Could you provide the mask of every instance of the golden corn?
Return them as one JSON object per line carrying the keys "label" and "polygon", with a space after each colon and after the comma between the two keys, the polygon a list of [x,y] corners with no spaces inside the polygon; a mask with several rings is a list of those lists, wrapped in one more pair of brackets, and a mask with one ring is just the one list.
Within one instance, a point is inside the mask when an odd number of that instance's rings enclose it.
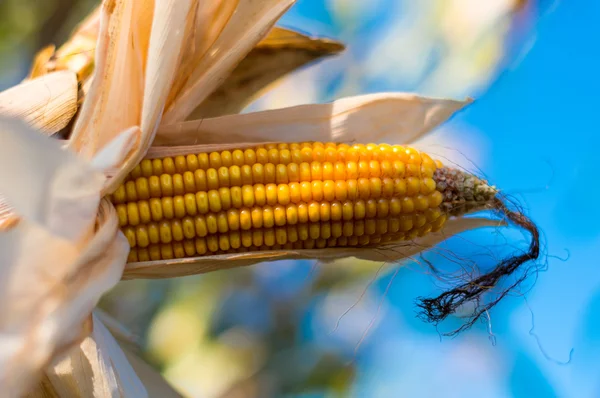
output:
{"label": "golden corn", "polygon": [[143,160],[111,196],[119,218],[120,225],[131,245],[130,261],[165,259],[249,250],[298,249],[370,245],[413,238],[441,228],[447,216],[440,208],[445,195],[437,189],[434,174],[441,165],[423,153],[407,147],[382,144],[355,145],[317,143],[269,144],[249,149],[196,154]]}

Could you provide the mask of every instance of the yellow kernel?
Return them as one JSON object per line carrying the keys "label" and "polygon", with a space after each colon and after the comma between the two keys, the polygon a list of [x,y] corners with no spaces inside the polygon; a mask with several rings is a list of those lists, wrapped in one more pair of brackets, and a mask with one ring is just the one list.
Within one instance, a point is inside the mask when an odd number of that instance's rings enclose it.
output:
{"label": "yellow kernel", "polygon": [[173,187],[173,191],[175,195],[181,195],[185,193],[185,187],[184,189],[183,179],[181,174],[174,174],[172,177]]}
{"label": "yellow kernel", "polygon": [[117,204],[121,203],[125,203],[127,200],[127,196],[126,192],[125,187],[124,185],[120,185],[115,191],[112,195],[113,203]]}
{"label": "yellow kernel", "polygon": [[194,194],[189,193],[184,195],[184,199],[185,213],[193,216],[197,214],[197,209],[196,198]]}
{"label": "yellow kernel", "polygon": [[185,204],[183,196],[178,195],[173,198],[173,202],[174,212],[175,217],[179,219],[184,217],[186,213],[186,212]]}
{"label": "yellow kernel", "polygon": [[312,199],[316,201],[322,201],[324,197],[323,188],[323,183],[320,181],[313,181],[311,185],[311,189]]}
{"label": "yellow kernel", "polygon": [[142,168],[138,165],[134,167],[130,173],[131,178],[136,179],[140,177],[142,174],[141,169]]}
{"label": "yellow kernel", "polygon": [[230,191],[231,201],[231,206],[234,208],[241,208],[243,205],[242,188],[240,187],[233,187],[228,191]]}
{"label": "yellow kernel", "polygon": [[152,162],[152,174],[155,176],[159,176],[164,173],[163,163],[161,159],[153,159]]}
{"label": "yellow kernel", "polygon": [[137,191],[136,189],[136,185],[134,181],[126,181],[125,186],[126,196],[128,201],[137,201],[138,199]]}
{"label": "yellow kernel", "polygon": [[429,197],[429,203],[431,207],[437,207],[441,205],[443,201],[443,195],[442,193],[438,191],[434,191]]}
{"label": "yellow kernel", "polygon": [[402,212],[406,214],[414,212],[415,208],[415,205],[413,199],[409,197],[405,197],[403,198],[402,199]]}
{"label": "yellow kernel", "polygon": [[127,202],[127,214],[128,224],[132,226],[137,226],[140,222],[140,220],[138,208],[136,203],[129,202],[128,204]]}
{"label": "yellow kernel", "polygon": [[194,240],[195,245],[195,249],[197,254],[200,255],[207,253],[208,249],[206,241],[206,239],[202,238],[198,238]]}
{"label": "yellow kernel", "polygon": [[195,196],[196,200],[197,210],[199,214],[204,214],[208,213],[210,207],[209,203],[208,194],[207,192],[197,192]]}
{"label": "yellow kernel", "polygon": [[289,184],[290,197],[290,201],[294,203],[297,203],[301,201],[301,193],[300,184],[296,182],[294,182]]}
{"label": "yellow kernel", "polygon": [[283,206],[278,205],[273,208],[273,213],[274,221],[275,225],[280,226],[285,225],[286,223],[286,208]]}
{"label": "yellow kernel", "polygon": [[420,179],[416,177],[408,177],[406,180],[407,190],[406,194],[409,196],[413,196],[420,192]]}
{"label": "yellow kernel", "polygon": [[177,172],[181,174],[187,170],[187,164],[186,160],[184,156],[179,155],[174,158],[175,168]]}
{"label": "yellow kernel", "polygon": [[117,215],[119,220],[119,224],[122,228],[122,226],[126,226],[128,223],[127,209],[127,205],[123,204],[118,204],[116,207]]}
{"label": "yellow kernel", "polygon": [[194,218],[194,225],[195,231],[197,236],[202,237],[206,236],[208,233],[208,224],[207,226],[206,218],[202,216],[199,216]]}
{"label": "yellow kernel", "polygon": [[209,163],[211,168],[217,169],[223,165],[222,163],[220,154],[217,152],[213,152],[209,154]]}
{"label": "yellow kernel", "polygon": [[159,198],[162,196],[160,178],[157,176],[150,176],[148,179],[148,185],[150,196],[150,197],[155,198]]}
{"label": "yellow kernel", "polygon": [[219,192],[216,190],[210,190],[208,193],[208,200],[210,211],[215,213],[221,211],[222,208],[221,203]]}
{"label": "yellow kernel", "polygon": [[232,203],[231,196],[231,190],[227,188],[221,188],[218,190],[219,194],[219,198],[222,210],[227,210],[231,208]]}
{"label": "yellow kernel", "polygon": [[173,175],[176,171],[175,164],[172,157],[167,157],[163,159],[163,170],[165,174]]}
{"label": "yellow kernel", "polygon": [[427,196],[419,194],[414,198],[414,202],[415,208],[418,211],[422,211],[426,210],[429,206],[429,202]]}
{"label": "yellow kernel", "polygon": [[282,205],[286,205],[290,203],[291,200],[290,195],[290,189],[288,184],[279,184],[277,187],[277,202]]}
{"label": "yellow kernel", "polygon": [[154,261],[162,259],[161,258],[160,246],[156,245],[157,246],[150,246],[148,249],[150,260]]}
{"label": "yellow kernel", "polygon": [[218,181],[219,187],[230,187],[229,169],[228,167],[222,166],[217,171]]}
{"label": "yellow kernel", "polygon": [[137,203],[139,216],[140,218],[140,222],[144,224],[149,223],[151,220],[151,212],[150,207],[148,201],[143,200]]}
{"label": "yellow kernel", "polygon": [[174,218],[175,215],[174,208],[173,198],[167,197],[163,197],[161,200],[162,209],[162,213],[164,218],[170,219]]}
{"label": "yellow kernel", "polygon": [[171,224],[168,222],[161,222],[159,226],[159,231],[160,241],[163,243],[170,243],[172,240],[172,233]]}
{"label": "yellow kernel", "polygon": [[171,175],[167,174],[163,174],[160,176],[160,180],[161,194],[164,196],[173,196],[173,183]]}
{"label": "yellow kernel", "polygon": [[206,171],[207,189],[218,189],[219,185],[219,176],[217,170],[213,168],[211,168]]}
{"label": "yellow kernel", "polygon": [[172,236],[175,241],[180,241],[184,239],[183,228],[181,222],[178,220],[173,220],[171,223]]}

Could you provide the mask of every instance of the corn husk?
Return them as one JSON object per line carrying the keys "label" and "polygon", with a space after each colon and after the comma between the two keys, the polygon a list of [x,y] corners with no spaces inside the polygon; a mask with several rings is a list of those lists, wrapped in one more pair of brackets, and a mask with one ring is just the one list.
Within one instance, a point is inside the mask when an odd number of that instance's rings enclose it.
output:
{"label": "corn husk", "polygon": [[151,3],[119,1],[104,3],[101,12],[100,31],[96,56],[97,63],[94,79],[69,143],[70,147],[86,158],[91,158],[119,133],[124,130],[139,126],[140,132],[139,140],[119,168],[114,180],[118,181],[125,172],[139,161],[152,141],[179,59],[180,50],[184,34],[179,27],[184,26],[191,3],[187,0],[177,1],[157,0],[153,9]]}
{"label": "corn husk", "polygon": [[92,73],[94,65],[94,58],[93,58],[99,26],[100,16],[100,6],[82,20],[74,30],[69,40],[56,51],[55,46],[49,45],[38,52],[35,57],[29,75],[29,79],[31,79],[51,72],[63,70],[70,70],[76,73],[79,83],[82,83],[88,80]]}
{"label": "corn husk", "polygon": [[159,373],[148,365],[132,351],[120,345],[100,319],[96,311],[92,317],[93,330],[82,342],[79,346],[72,350],[65,356],[60,358],[47,369],[41,382],[27,396],[31,398],[36,397],[78,397],[85,398],[89,397],[100,398],[110,397],[119,398],[141,398],[145,397],[156,398],[177,398],[181,397],[164,379]]}
{"label": "corn husk", "polygon": [[[214,42],[205,52],[211,56],[202,56],[196,64],[189,76],[185,76],[185,82],[175,98],[168,103],[163,118],[163,123],[173,123],[185,120],[220,84],[225,76],[229,76],[237,65],[270,30],[282,14],[293,4],[295,0],[265,0],[261,1],[239,0],[234,12],[230,14],[224,13],[221,18],[227,19],[227,24],[222,24],[217,21],[208,19],[212,14],[208,13],[196,23],[198,27],[204,24],[223,26]],[[220,4],[228,9],[225,5],[232,2],[232,0],[221,0]],[[174,86],[177,90],[177,80]]]}
{"label": "corn husk", "polygon": [[50,72],[49,64],[55,53],[56,47],[53,45],[48,45],[40,50],[34,57],[29,75],[28,74],[28,79],[33,79],[44,75]]}
{"label": "corn husk", "polygon": [[382,142],[408,144],[429,132],[472,101],[468,99],[463,101],[429,98],[403,93],[382,93],[358,96],[341,99],[328,104],[312,104],[245,114],[224,116],[160,126],[154,142],[155,147],[149,151],[149,156],[171,156],[166,154],[175,149],[165,150],[159,146],[186,146],[198,144],[220,146],[245,144],[249,143],[315,141],[330,142]]}
{"label": "corn husk", "polygon": [[[45,137],[18,120],[0,118],[0,129],[3,139],[0,148],[0,159],[8,166],[0,168],[0,189],[15,221],[0,231],[0,250],[2,257],[0,276],[3,286],[0,291],[0,391],[9,396],[19,396],[35,381],[40,369],[44,368],[55,355],[66,351],[90,333],[85,322],[101,295],[119,281],[128,250],[128,243],[119,230],[114,206],[100,196],[105,180],[102,161],[96,158],[94,167],[62,148],[58,141]],[[125,145],[131,140],[117,140]]]}
{"label": "corn husk", "polygon": [[[313,38],[292,30],[276,27],[269,32],[267,37],[260,41],[235,69],[209,97],[194,110],[189,119],[219,116],[223,114],[237,113],[275,81],[290,72],[316,59],[329,56],[342,51],[344,47],[341,43],[322,38]],[[68,41],[57,50],[52,44],[37,52],[29,75],[30,79],[58,70],[70,70],[76,73],[81,87],[79,98],[80,103],[88,92],[92,82],[90,78],[94,67],[96,42],[100,29],[101,7],[98,7],[76,27]],[[188,25],[186,41],[186,50],[182,55],[182,59],[167,102],[169,104],[177,97],[209,48],[216,40],[238,5],[236,1],[212,1],[194,3],[193,12],[188,18]],[[210,21],[207,29],[198,29],[196,25]]]}
{"label": "corn husk", "polygon": [[228,114],[236,114],[243,110],[247,105],[267,90],[271,89],[283,76],[315,60],[334,55],[342,51],[344,47],[341,43],[323,38],[313,38],[292,30],[278,27],[274,27],[266,38],[257,44],[219,87],[188,116],[189,120],[220,116]]}
{"label": "corn husk", "polygon": [[71,121],[77,109],[78,92],[76,75],[68,70],[45,75],[22,83],[0,93],[0,116],[9,116],[21,118],[45,134],[50,135],[62,129]]}

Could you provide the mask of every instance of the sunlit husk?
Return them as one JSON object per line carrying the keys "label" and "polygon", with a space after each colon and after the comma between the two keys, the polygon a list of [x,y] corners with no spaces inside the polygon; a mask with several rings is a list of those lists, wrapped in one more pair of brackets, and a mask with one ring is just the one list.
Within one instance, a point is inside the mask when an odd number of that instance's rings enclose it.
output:
{"label": "sunlit husk", "polygon": [[0,115],[22,118],[34,127],[49,135],[61,130],[71,121],[77,109],[78,92],[76,75],[68,70],[45,75],[22,83],[0,93]]}
{"label": "sunlit husk", "polygon": [[11,204],[11,215],[16,220],[0,232],[0,250],[2,254],[1,279],[5,285],[0,292],[0,353],[0,390],[10,396],[22,393],[37,378],[39,370],[45,367],[52,358],[80,341],[89,332],[84,323],[104,292],[116,284],[121,276],[129,245],[119,230],[114,207],[106,200],[100,199],[105,177],[72,154],[62,149],[58,141],[45,137],[16,120],[0,119],[4,139],[0,149],[0,159],[7,164],[0,168],[0,187],[6,202]]}
{"label": "sunlit husk", "polygon": [[178,64],[183,32],[180,27],[185,25],[191,1],[157,0],[154,9],[152,2],[134,2],[120,1],[105,3],[101,10],[100,32],[96,57],[97,62],[94,80],[69,144],[76,151],[86,158],[91,158],[121,131],[138,125],[141,132],[138,141],[112,179],[115,185],[131,167],[141,160],[152,140]]}
{"label": "sunlit husk", "polygon": [[[187,118],[191,120],[203,117],[212,117],[226,114],[237,113],[277,80],[292,71],[314,60],[340,52],[343,48],[343,44],[323,38],[313,38],[292,30],[275,27],[245,57],[229,76]],[[80,85],[79,104],[89,91],[95,62],[96,42],[100,33],[101,7],[98,7],[76,27],[67,42],[57,50],[52,44],[37,52],[28,78],[34,78],[59,70],[70,70],[76,73]],[[191,75],[199,66],[208,49],[212,46],[238,6],[238,1],[228,0],[224,1],[193,2],[187,21],[186,36],[184,40],[186,47],[166,104],[173,102],[190,79]],[[142,11],[151,12],[152,4],[144,1]]]}
{"label": "sunlit husk", "polygon": [[[469,99],[462,101],[421,97],[412,94],[398,93],[384,93],[358,96],[341,99],[328,104],[315,104],[236,115],[231,115],[160,126],[154,142],[154,146],[181,146],[201,144],[236,144],[274,142],[320,141],[327,142],[381,142],[405,144],[413,142],[446,120],[453,114],[471,102]],[[170,151],[153,147],[149,155],[169,156],[161,153]]]}
{"label": "sunlit husk", "polygon": [[[202,57],[193,70],[175,99],[167,105],[163,118],[163,123],[173,123],[185,120],[194,110],[201,103],[219,86],[223,78],[229,75],[237,65],[246,55],[269,31],[282,14],[293,4],[295,0],[267,0],[261,1],[239,0],[233,14],[223,13],[222,18],[227,20],[215,41],[208,49],[209,57]],[[210,21],[209,25],[220,24],[217,21]],[[223,0],[223,3],[230,3],[234,0]],[[202,27],[203,23],[198,23],[196,27]]]}
{"label": "sunlit husk", "polygon": [[295,31],[278,27],[274,27],[264,39],[255,46],[252,50],[238,65],[222,84],[188,116],[189,120],[220,116],[230,114],[236,114],[243,110],[246,106],[263,93],[271,88],[285,75],[315,60],[337,54],[343,50],[344,46],[340,43],[329,39],[310,37]]}
{"label": "sunlit husk", "polygon": [[68,41],[64,44],[56,51],[55,46],[51,45],[44,48],[37,53],[34,59],[29,76],[30,79],[55,71],[68,70],[75,72],[80,83],[87,81],[92,74],[94,65],[94,53],[99,28],[100,18],[100,8],[97,8],[91,13],[75,28]]}
{"label": "sunlit husk", "polygon": [[147,397],[147,391],[115,339],[97,317],[93,315],[93,332],[83,340],[79,346],[74,348],[47,369],[45,373],[45,382],[37,388],[50,391],[58,396],[80,398],[92,397],[96,398]]}

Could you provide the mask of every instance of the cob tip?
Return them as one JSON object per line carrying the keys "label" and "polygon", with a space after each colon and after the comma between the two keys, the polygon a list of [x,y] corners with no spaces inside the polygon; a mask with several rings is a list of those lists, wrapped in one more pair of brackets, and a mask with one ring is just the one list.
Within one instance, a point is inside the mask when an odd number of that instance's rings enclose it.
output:
{"label": "cob tip", "polygon": [[441,167],[434,175],[437,186],[444,196],[444,201],[442,205],[449,215],[458,216],[485,209],[491,209],[504,219],[528,232],[531,236],[531,240],[527,250],[513,255],[503,260],[491,270],[444,292],[434,298],[420,298],[418,305],[422,309],[421,316],[431,323],[437,324],[444,320],[450,315],[456,313],[459,308],[468,303],[476,303],[476,308],[466,323],[457,329],[444,335],[453,336],[469,328],[509,293],[523,282],[529,274],[528,270],[522,273],[515,282],[498,293],[494,299],[482,305],[480,304],[482,295],[496,287],[499,283],[512,275],[525,264],[538,259],[540,252],[540,235],[537,226],[520,211],[515,211],[508,208],[506,201],[501,198],[496,188],[479,178],[463,171],[451,168]]}

